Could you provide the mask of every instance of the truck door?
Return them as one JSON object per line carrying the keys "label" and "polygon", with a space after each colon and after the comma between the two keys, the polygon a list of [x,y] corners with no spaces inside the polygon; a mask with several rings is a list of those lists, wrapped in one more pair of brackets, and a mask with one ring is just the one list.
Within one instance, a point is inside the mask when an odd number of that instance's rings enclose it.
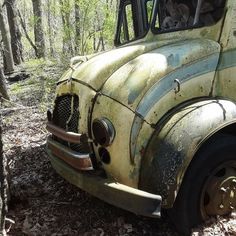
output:
{"label": "truck door", "polygon": [[219,63],[217,70],[214,89],[214,95],[226,98],[231,100],[236,101],[236,95],[235,91],[236,85],[236,32],[236,1],[230,0],[227,4],[227,10],[225,14],[225,19],[224,24],[222,28],[221,39],[220,37],[221,53]]}

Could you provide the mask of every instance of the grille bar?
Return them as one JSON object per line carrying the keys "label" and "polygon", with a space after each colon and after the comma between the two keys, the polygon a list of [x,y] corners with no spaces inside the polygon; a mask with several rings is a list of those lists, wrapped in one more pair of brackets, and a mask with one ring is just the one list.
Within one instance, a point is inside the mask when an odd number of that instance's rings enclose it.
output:
{"label": "grille bar", "polygon": [[[52,123],[58,127],[68,132],[79,133],[79,123],[78,125],[79,119],[79,99],[77,95],[72,95],[68,94],[56,98],[55,103],[52,120]],[[87,142],[75,143],[65,141],[62,137],[58,137],[54,135],[53,139],[64,145],[70,148],[74,151],[76,151],[82,153],[88,153],[90,150],[89,145]]]}

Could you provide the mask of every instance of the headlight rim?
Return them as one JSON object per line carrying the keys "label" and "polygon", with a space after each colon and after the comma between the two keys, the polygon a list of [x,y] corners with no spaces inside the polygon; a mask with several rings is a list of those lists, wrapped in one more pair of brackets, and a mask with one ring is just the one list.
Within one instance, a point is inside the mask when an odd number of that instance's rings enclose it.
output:
{"label": "headlight rim", "polygon": [[111,121],[107,118],[106,117],[103,117],[99,118],[95,118],[92,123],[92,131],[93,137],[95,141],[96,142],[103,147],[107,147],[111,145],[115,139],[116,133],[114,126]]}

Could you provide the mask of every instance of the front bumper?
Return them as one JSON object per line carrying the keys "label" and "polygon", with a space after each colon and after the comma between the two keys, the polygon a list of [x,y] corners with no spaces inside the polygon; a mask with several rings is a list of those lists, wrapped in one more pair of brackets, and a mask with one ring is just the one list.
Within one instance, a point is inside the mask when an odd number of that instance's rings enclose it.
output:
{"label": "front bumper", "polygon": [[106,202],[136,214],[150,217],[161,218],[161,196],[152,194],[114,182],[96,175],[91,172],[85,172],[77,171],[62,160],[53,155],[51,150],[47,147],[47,153],[48,151],[50,162],[51,160],[52,165],[57,172],[59,174],[69,182],[75,185],[85,191],[89,193]]}
{"label": "front bumper", "polygon": [[[153,194],[130,187],[102,177],[96,174],[96,171],[92,171],[93,169],[92,161],[89,154],[81,154],[70,149],[59,143],[50,137],[47,139],[47,151],[52,165],[57,172],[69,182],[104,201],[116,206],[134,213],[140,215],[158,218],[161,218],[161,203],[162,199],[161,196]],[[67,141],[79,141],[81,137],[79,134],[70,133],[49,124],[46,128],[52,133],[60,137]]]}

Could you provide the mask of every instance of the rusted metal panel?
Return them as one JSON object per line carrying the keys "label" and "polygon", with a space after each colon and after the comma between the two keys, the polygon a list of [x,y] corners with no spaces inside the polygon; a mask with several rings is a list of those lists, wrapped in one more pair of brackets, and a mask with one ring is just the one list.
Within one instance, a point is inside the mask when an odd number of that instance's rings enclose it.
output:
{"label": "rusted metal panel", "polygon": [[68,142],[75,143],[81,143],[81,136],[83,135],[79,134],[70,132],[66,132],[66,131],[56,126],[50,122],[48,122],[46,126],[47,130],[51,133],[60,138]]}
{"label": "rusted metal panel", "polygon": [[232,102],[224,100],[209,100],[207,101],[198,102],[186,107],[184,107],[178,111],[167,121],[166,121],[161,130],[154,133],[151,140],[144,157],[142,160],[140,180],[140,188],[148,192],[161,194],[163,198],[163,207],[172,207],[183,179],[186,170],[194,155],[203,143],[212,135],[220,129],[236,121],[236,104]]}
{"label": "rusted metal panel", "polygon": [[[129,143],[132,124],[135,114],[130,110],[121,104],[106,96],[101,95],[97,97],[92,114],[92,120],[99,118],[105,117],[111,122],[114,127],[116,135],[112,144],[106,148],[110,155],[111,159],[109,164],[101,163],[106,172],[109,177],[115,181],[126,184],[131,187],[138,187],[138,175],[131,179],[130,175],[134,170],[135,167],[132,163],[130,159],[130,148]],[[102,147],[98,144],[92,144],[98,161],[101,162],[101,160],[98,149]]]}
{"label": "rusted metal panel", "polygon": [[79,170],[93,170],[93,167],[91,159],[89,154],[81,154],[70,149],[58,143],[51,138],[49,137],[47,141],[47,147],[53,155],[60,158],[75,168]]}

